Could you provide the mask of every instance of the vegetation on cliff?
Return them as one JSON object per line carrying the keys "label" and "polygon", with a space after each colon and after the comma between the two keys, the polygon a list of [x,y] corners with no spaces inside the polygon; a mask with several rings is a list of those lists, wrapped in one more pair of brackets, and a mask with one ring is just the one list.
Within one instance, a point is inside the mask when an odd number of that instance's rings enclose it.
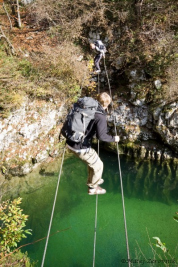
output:
{"label": "vegetation on cliff", "polygon": [[8,201],[3,201],[0,205],[0,266],[31,266],[28,258],[26,254],[21,253],[18,249],[15,249],[20,241],[24,238],[26,238],[26,234],[31,234],[30,230],[24,229],[28,216],[22,213],[22,208],[21,210],[19,206],[21,203],[21,198],[19,198],[12,201],[6,200]]}
{"label": "vegetation on cliff", "polygon": [[[124,86],[127,87],[126,72],[135,68],[143,70],[148,80],[142,81],[139,87],[135,89],[137,93],[146,95],[147,102],[159,102],[163,97],[167,102],[177,99],[177,50],[176,46],[178,35],[177,29],[178,8],[175,0],[152,1],[148,0],[140,1],[136,0],[128,1],[94,0],[90,1],[82,0],[43,1],[39,0],[34,1],[30,4],[24,6],[24,2],[20,0],[20,10],[14,5],[14,1],[5,0],[0,4],[1,28],[0,42],[1,46],[0,59],[1,63],[0,72],[1,103],[0,107],[1,115],[8,116],[8,112],[19,106],[27,95],[32,98],[43,98],[47,100],[51,98],[69,98],[73,100],[80,92],[80,87],[89,86],[88,76],[89,71],[85,60],[91,59],[88,39],[90,31],[99,32],[101,39],[106,40],[108,49],[107,62],[108,68],[115,70],[114,75],[115,80],[119,80],[121,86],[125,78]],[[153,81],[158,78],[163,85],[160,90],[155,89]],[[79,60],[80,54],[84,55],[83,61]],[[121,63],[118,68],[118,59]]]}

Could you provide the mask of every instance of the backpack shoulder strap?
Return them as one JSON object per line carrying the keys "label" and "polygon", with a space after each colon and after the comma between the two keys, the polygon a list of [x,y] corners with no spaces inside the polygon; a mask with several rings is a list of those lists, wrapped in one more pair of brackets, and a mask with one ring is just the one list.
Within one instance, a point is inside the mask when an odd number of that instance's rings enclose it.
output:
{"label": "backpack shoulder strap", "polygon": [[105,53],[106,52],[106,48],[102,41],[101,40],[97,40],[95,43],[95,46],[97,51],[104,52]]}

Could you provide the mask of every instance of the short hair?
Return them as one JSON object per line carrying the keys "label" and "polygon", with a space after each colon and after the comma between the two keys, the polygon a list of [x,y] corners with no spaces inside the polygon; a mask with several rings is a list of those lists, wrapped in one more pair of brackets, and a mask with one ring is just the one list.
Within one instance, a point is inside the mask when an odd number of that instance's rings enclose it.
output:
{"label": "short hair", "polygon": [[94,49],[95,48],[95,44],[94,43],[90,43],[90,48]]}
{"label": "short hair", "polygon": [[111,103],[111,99],[110,95],[105,92],[101,93],[100,93],[97,98],[98,102],[103,106],[108,105]]}

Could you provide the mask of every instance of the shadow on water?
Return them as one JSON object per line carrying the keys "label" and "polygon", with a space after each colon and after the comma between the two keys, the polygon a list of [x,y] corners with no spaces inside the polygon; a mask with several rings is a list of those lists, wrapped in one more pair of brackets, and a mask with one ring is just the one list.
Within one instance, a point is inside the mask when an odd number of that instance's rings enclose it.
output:
{"label": "shadow on water", "polygon": [[[177,203],[178,197],[177,191],[178,185],[178,171],[177,166],[173,165],[172,166],[166,162],[158,163],[150,161],[134,161],[127,157],[120,155],[121,162],[121,166],[123,183],[124,187],[124,195],[129,198],[136,198],[144,200],[153,201],[159,201],[166,204]],[[120,182],[118,185],[119,175],[119,171],[117,163],[117,157],[111,154],[109,155],[103,152],[104,162],[105,169],[104,174],[113,192],[116,193],[120,192]]]}
{"label": "shadow on water", "polygon": [[[175,166],[171,166],[165,163],[161,164],[156,164],[152,162],[134,161],[126,157],[122,156],[121,161],[126,212],[130,252],[132,259],[153,258],[153,254],[149,242],[149,238],[154,244],[152,237],[157,236],[168,245],[172,255],[178,255],[175,251],[177,244],[178,226],[173,219],[173,215],[177,211],[178,195],[176,194],[178,187],[178,181],[177,170]],[[96,200],[95,196],[88,196],[86,187],[87,169],[86,165],[78,159],[72,155],[66,158],[64,162],[57,200],[52,225],[45,262],[45,266],[73,266],[84,267],[92,266],[93,256],[93,246]],[[108,154],[108,152],[101,151],[100,155],[104,163],[104,172],[103,177],[105,181],[103,187],[107,189],[107,194],[98,197],[98,210],[97,231],[96,254],[96,266],[128,266],[124,262],[127,258],[123,216],[120,182],[117,157],[116,154]],[[22,192],[24,213],[29,214],[29,219],[27,227],[33,229],[33,236],[29,236],[23,243],[32,242],[46,236],[48,229],[58,176],[53,174],[57,171],[53,169],[53,172],[42,172],[35,180],[42,180],[43,186],[29,194]],[[25,248],[28,252],[30,257],[38,262],[36,266],[40,266],[43,254],[45,243],[45,239]],[[163,258],[164,254],[160,248],[156,248]],[[64,229],[68,230],[61,232],[56,232]],[[157,266],[148,264],[143,266]],[[132,266],[139,266],[137,263]]]}

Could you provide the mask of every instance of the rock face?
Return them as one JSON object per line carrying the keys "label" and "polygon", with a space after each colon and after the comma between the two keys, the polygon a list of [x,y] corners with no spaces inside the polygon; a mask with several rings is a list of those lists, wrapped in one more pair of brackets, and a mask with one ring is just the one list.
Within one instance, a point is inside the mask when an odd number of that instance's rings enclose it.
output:
{"label": "rock face", "polygon": [[114,121],[117,129],[117,132],[120,136],[123,150],[121,151],[125,154],[130,155],[136,158],[144,158],[157,160],[170,159],[176,159],[178,154],[178,135],[177,131],[178,125],[178,103],[175,102],[165,106],[165,103],[153,109],[148,104],[140,105],[135,105],[124,99],[120,97],[117,100],[118,106],[112,115],[108,117],[110,127],[113,127]]}
{"label": "rock face", "polygon": [[[121,136],[123,142],[134,142],[137,140],[141,140],[155,139],[154,134],[146,125],[149,124],[149,123],[151,119],[149,113],[148,108],[146,105],[142,106],[135,106],[131,104],[127,101],[122,99],[123,98],[119,98],[118,101],[118,106],[115,110],[114,114],[116,117],[116,125],[118,129]],[[113,120],[112,116],[109,120],[111,121]]]}
{"label": "rock face", "polygon": [[169,145],[174,149],[177,154],[178,152],[178,107],[178,103],[174,102],[172,104],[166,105],[162,107],[159,107],[155,110],[156,114],[155,119],[156,123],[155,127],[155,131],[160,134],[161,137],[164,142],[165,143]]}
{"label": "rock face", "polygon": [[[127,96],[122,97],[123,94],[119,92],[113,98],[115,105],[114,114],[108,117],[109,124],[112,128],[114,119],[113,116],[115,117],[118,133],[121,137],[121,141],[123,144],[139,142],[142,157],[147,157],[156,159],[177,157],[178,153],[178,135],[177,131],[178,125],[178,102],[174,102],[167,104],[163,102],[155,107],[149,104],[154,98],[154,93],[159,93],[162,89],[163,85],[160,79],[153,78],[144,71],[144,69],[139,67],[137,68],[129,68],[123,72],[126,80]],[[108,70],[110,78],[110,83],[114,86],[116,85],[114,78],[118,77],[117,74],[117,70],[122,70],[123,65],[125,60],[123,56],[116,58],[112,58],[112,62],[111,66],[115,66],[115,70],[111,68]],[[103,90],[108,87],[108,83],[106,69],[102,66],[102,70],[99,78],[101,87],[103,87]],[[99,32],[91,28],[88,37],[89,42],[92,42],[101,37]],[[103,40],[107,48],[108,40],[106,36]],[[91,79],[94,82],[98,82],[98,76]],[[157,144],[155,146],[155,142],[162,143],[162,147]],[[171,91],[171,84],[170,86],[169,85]],[[118,91],[120,91],[119,87]]]}
{"label": "rock face", "polygon": [[[125,146],[129,143],[129,150],[125,149],[122,151],[127,154],[131,154],[135,157],[158,159],[169,159],[178,157],[178,104],[175,100],[171,103],[165,102],[162,100],[158,102],[162,104],[150,104],[149,95],[149,90],[146,89],[147,78],[145,72],[139,69],[133,69],[125,72],[127,79],[127,93],[122,93],[118,88],[117,95],[113,96],[114,108],[113,115],[108,117],[109,124],[111,128],[113,127],[114,117],[118,133],[121,137],[121,141]],[[105,71],[102,71],[100,75],[100,81],[105,89],[108,84]],[[151,80],[155,91],[158,92],[162,87],[161,80]],[[110,83],[114,86],[115,82],[112,78],[113,71],[109,70],[110,77]],[[136,147],[130,145],[132,143],[137,143]]]}
{"label": "rock face", "polygon": [[[48,162],[60,154],[60,150],[59,135],[61,126],[61,122],[65,112],[64,104],[51,101],[48,102],[40,100],[36,100],[32,102],[26,101],[20,109],[12,113],[8,118],[0,120],[0,146],[1,160],[0,164],[1,172],[4,176],[9,179],[13,176],[23,176],[30,172],[42,162]],[[147,104],[135,105],[121,97],[114,96],[113,100],[115,105],[114,112],[108,118],[108,122],[110,129],[114,134],[114,121],[117,128],[117,132],[121,138],[121,145],[123,153],[136,157],[143,158],[149,158],[158,160],[176,158],[178,153],[178,135],[177,131],[178,123],[178,103],[175,102],[168,105],[163,104],[151,110]]]}
{"label": "rock face", "polygon": [[58,124],[60,119],[62,115],[63,105],[59,105],[56,103],[36,100],[29,103],[25,102],[22,107],[18,110],[12,113],[10,117],[0,121],[0,142],[1,164],[1,169],[3,174],[9,177],[12,175],[24,175],[28,173],[39,163],[49,158],[49,156],[54,157],[59,153],[57,147],[60,128]]}

